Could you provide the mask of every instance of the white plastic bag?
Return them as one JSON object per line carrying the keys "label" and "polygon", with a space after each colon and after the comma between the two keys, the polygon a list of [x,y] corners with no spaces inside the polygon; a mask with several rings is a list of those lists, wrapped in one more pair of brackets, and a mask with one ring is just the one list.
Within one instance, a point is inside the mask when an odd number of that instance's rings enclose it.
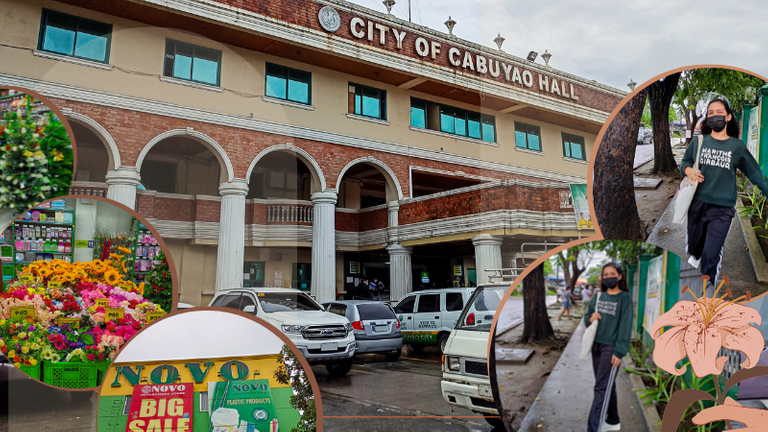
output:
{"label": "white plastic bag", "polygon": [[[673,223],[678,224],[686,224],[688,210],[692,201],[698,185],[698,182],[692,182],[686,175],[681,182],[674,199],[674,206]],[[697,154],[694,167],[698,171],[703,137],[699,134]]]}
{"label": "white plastic bag", "polygon": [[[599,320],[594,320],[586,329],[582,337],[581,344],[581,359],[586,359],[590,357],[592,348],[596,334],[599,322]],[[601,293],[599,293],[595,301],[596,303],[595,311],[597,311],[597,307]]]}

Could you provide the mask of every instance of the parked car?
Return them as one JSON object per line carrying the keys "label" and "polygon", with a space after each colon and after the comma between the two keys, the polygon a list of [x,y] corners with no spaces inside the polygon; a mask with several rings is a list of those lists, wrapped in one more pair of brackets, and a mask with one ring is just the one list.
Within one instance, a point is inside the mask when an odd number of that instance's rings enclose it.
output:
{"label": "parked car", "polygon": [[425,290],[410,293],[400,300],[394,308],[401,325],[401,331],[403,335],[403,342],[409,344],[414,351],[420,351],[429,345],[437,345],[443,350],[450,334],[463,308],[476,288],[471,286],[464,288],[452,288]]}
{"label": "parked car", "polygon": [[390,305],[382,302],[363,300],[341,300],[322,304],[327,311],[347,318],[351,323],[357,345],[356,354],[365,353],[384,353],[389,360],[395,360],[400,357],[403,343],[403,336],[401,332],[401,324]]}
{"label": "parked car", "polygon": [[[486,285],[478,287],[474,292],[461,313],[455,328],[448,339],[443,354],[443,378],[441,382],[441,390],[444,400],[450,404],[463,407],[484,416],[499,415],[493,396],[489,375],[487,354],[491,327],[497,310],[509,286],[505,285]],[[495,427],[503,429],[502,419],[486,417],[487,422]]]}
{"label": "parked car", "polygon": [[357,345],[353,333],[353,328],[347,318],[327,312],[312,298],[300,290],[288,288],[263,288],[250,287],[221,290],[214,297],[208,305],[237,309],[254,315],[265,320],[288,336],[310,364],[324,364],[328,372],[334,376],[342,376],[349,372]]}
{"label": "parked car", "polygon": [[653,133],[652,129],[640,126],[638,134],[638,140],[637,145],[647,145],[653,143]]}

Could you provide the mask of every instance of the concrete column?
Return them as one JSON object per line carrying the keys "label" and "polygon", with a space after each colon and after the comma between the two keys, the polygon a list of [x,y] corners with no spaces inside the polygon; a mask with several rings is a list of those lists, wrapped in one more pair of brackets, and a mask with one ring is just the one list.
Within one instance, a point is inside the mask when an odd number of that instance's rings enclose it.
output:
{"label": "concrete column", "polygon": [[140,174],[135,167],[122,166],[114,170],[110,170],[106,176],[106,182],[108,186],[107,197],[108,198],[125,205],[130,208],[135,210],[136,204],[136,193],[140,180]]}
{"label": "concrete column", "polygon": [[338,196],[336,190],[313,193],[311,197],[314,207],[312,255],[311,293],[319,303],[327,302],[336,300],[336,275],[335,220],[336,204]]}
{"label": "concrete column", "polygon": [[472,240],[475,250],[476,270],[477,284],[480,285],[489,283],[488,276],[495,274],[492,272],[486,272],[487,269],[502,269],[502,264],[501,249],[502,239],[495,238],[488,234],[481,234],[473,237]]}
{"label": "concrete column", "polygon": [[413,280],[411,260],[412,248],[404,247],[398,243],[394,243],[386,247],[389,253],[390,263],[390,300],[398,301],[413,290],[412,285]]}
{"label": "concrete column", "polygon": [[221,198],[221,204],[219,230],[219,238],[217,252],[217,264],[215,290],[219,291],[226,288],[233,288],[242,287],[243,281],[244,246],[245,224],[245,198],[248,192],[248,186],[245,179],[234,179],[233,181],[222,183],[219,187],[219,194]]}
{"label": "concrete column", "polygon": [[387,239],[388,243],[395,243],[399,241],[398,238],[399,212],[399,203],[396,201],[392,201],[387,203],[388,214],[388,218]]}

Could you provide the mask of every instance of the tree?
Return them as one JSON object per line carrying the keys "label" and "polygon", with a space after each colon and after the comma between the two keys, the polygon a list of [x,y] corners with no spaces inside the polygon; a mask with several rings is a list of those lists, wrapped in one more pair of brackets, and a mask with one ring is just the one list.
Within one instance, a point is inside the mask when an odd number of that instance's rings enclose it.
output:
{"label": "tree", "polygon": [[643,89],[623,106],[605,130],[595,159],[593,188],[592,195],[597,220],[604,238],[636,240],[641,241],[647,236],[642,229],[634,193],[633,168],[638,131],[643,108],[645,104],[647,89]]}
{"label": "tree", "polygon": [[663,253],[663,249],[657,246],[648,243],[622,240],[601,240],[593,243],[596,250],[603,251],[610,259],[619,263],[623,266],[633,265],[639,263],[638,259],[640,255],[652,255],[656,256]]}
{"label": "tree", "polygon": [[161,262],[148,274],[144,292],[144,297],[154,303],[159,305],[165,312],[170,312],[173,303],[172,294],[173,293],[171,271],[166,257],[161,248],[160,254],[155,258]]}
{"label": "tree", "polygon": [[[699,104],[704,98],[707,93],[716,93],[727,98],[735,114],[743,111],[743,105],[754,102],[759,88],[765,85],[765,81],[758,77],[736,70],[717,68],[703,68],[683,71],[673,100],[675,105],[679,108],[680,114],[685,120],[687,129],[692,132],[705,113],[697,109]],[[686,140],[686,144],[690,143],[693,135]]]}
{"label": "tree", "polygon": [[559,252],[556,256],[564,271],[564,278],[567,286],[574,287],[580,276],[587,268],[591,260],[593,248],[592,243],[584,243],[572,247],[563,252]]}
{"label": "tree", "polygon": [[544,263],[544,270],[543,268],[545,278],[550,275],[554,274],[552,263],[550,260],[545,260]]}
{"label": "tree", "polygon": [[546,289],[543,272],[544,267],[543,263],[534,268],[523,280],[524,314],[524,331],[517,343],[525,343],[531,341],[537,341],[549,339],[554,337],[554,332],[548,316],[546,302]]}
{"label": "tree", "polygon": [[291,407],[299,411],[301,415],[300,420],[297,425],[292,428],[290,432],[312,432],[316,430],[316,410],[314,397],[314,393],[309,380],[300,362],[296,356],[287,345],[284,345],[278,358],[278,367],[274,375],[277,381],[282,384],[290,384],[293,394],[290,399]]}
{"label": "tree", "polygon": [[651,84],[648,88],[648,101],[651,113],[653,128],[654,156],[654,164],[651,172],[654,174],[672,174],[677,173],[677,167],[671,147],[671,143],[669,123],[669,117],[671,101],[676,91],[681,72],[666,76],[662,79]]}

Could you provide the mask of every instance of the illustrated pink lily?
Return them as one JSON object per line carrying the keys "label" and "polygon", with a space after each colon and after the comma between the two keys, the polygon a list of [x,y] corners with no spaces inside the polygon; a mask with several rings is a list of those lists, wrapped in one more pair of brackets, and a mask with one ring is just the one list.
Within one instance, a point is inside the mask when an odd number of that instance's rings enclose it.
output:
{"label": "illustrated pink lily", "polygon": [[730,397],[727,397],[724,404],[705,409],[696,415],[692,420],[695,425],[702,425],[713,422],[727,420],[736,421],[744,424],[747,427],[739,430],[746,431],[762,431],[766,430],[765,426],[768,421],[768,411],[760,409],[744,407]]}
{"label": "illustrated pink lily", "polygon": [[[653,358],[657,366],[674,375],[682,375],[686,370],[685,366],[678,370],[676,363],[687,356],[696,376],[701,378],[711,374],[719,376],[727,360],[726,356],[717,358],[721,347],[743,352],[746,358],[741,367],[748,368],[755,366],[765,346],[764,336],[760,330],[749,323],[755,323],[759,326],[762,321],[760,314],[754,309],[735,302],[746,298],[747,302],[751,300],[751,294],[726,302],[725,297],[732,297],[731,292],[728,288],[722,297],[716,297],[724,283],[721,283],[711,299],[706,296],[706,287],[703,297],[698,299],[687,285],[683,290],[692,293],[697,301],[679,301],[667,312],[661,315],[654,323],[650,332],[655,341]],[[659,330],[669,326],[673,327],[659,336]],[[728,283],[727,276],[724,282]]]}

